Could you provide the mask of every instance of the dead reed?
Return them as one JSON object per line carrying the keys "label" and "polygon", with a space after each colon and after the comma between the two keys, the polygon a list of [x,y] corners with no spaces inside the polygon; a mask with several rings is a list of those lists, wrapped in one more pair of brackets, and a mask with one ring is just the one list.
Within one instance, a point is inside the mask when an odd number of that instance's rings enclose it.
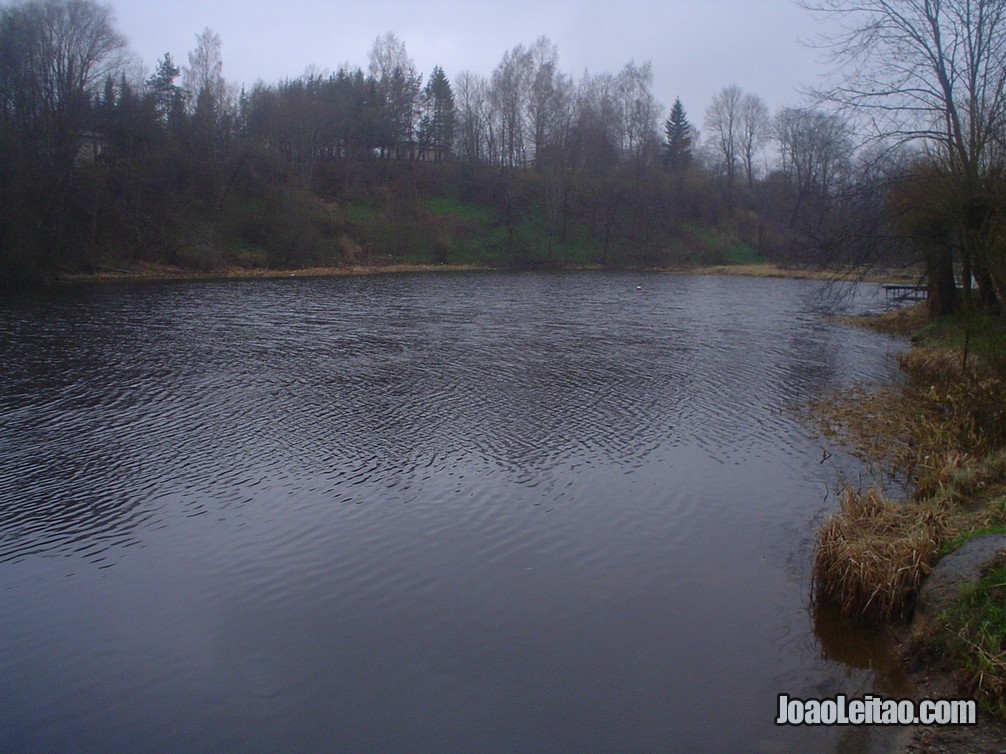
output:
{"label": "dead reed", "polygon": [[863,494],[848,488],[843,492],[841,510],[819,530],[814,567],[814,586],[816,595],[833,601],[839,605],[843,613],[871,622],[899,620],[907,616],[923,578],[928,574],[948,530],[947,516],[934,505],[896,503],[887,499],[879,490],[871,488]]}

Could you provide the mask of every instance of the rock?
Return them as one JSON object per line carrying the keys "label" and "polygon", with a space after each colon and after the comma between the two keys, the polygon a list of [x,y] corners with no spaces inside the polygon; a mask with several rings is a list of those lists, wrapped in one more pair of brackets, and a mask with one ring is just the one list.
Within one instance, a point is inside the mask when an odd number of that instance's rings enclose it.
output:
{"label": "rock", "polygon": [[986,534],[974,538],[937,562],[929,576],[925,580],[917,598],[913,627],[920,630],[926,623],[957,602],[962,587],[979,579],[988,566],[1006,551],[1006,534]]}

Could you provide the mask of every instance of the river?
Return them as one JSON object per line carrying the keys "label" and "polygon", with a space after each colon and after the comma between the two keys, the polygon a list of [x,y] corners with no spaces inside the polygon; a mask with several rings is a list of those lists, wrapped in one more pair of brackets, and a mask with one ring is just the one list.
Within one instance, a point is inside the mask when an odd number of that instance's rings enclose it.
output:
{"label": "river", "polygon": [[[905,686],[883,643],[810,608],[813,529],[836,507],[835,480],[862,472],[857,463],[821,438],[797,406],[842,386],[892,380],[899,340],[832,322],[835,301],[814,281],[633,273],[456,273],[362,277],[80,286],[0,301],[0,748],[6,752],[775,752],[883,750],[887,742],[871,730],[775,727],[776,695],[901,694]],[[863,285],[855,306],[876,306],[879,289]]]}

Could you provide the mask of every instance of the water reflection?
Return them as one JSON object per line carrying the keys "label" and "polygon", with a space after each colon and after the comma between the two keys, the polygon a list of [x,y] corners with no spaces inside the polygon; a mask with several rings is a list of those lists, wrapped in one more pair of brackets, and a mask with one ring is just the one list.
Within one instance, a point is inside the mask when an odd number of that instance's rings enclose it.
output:
{"label": "water reflection", "polygon": [[852,669],[861,669],[871,671],[872,675],[862,693],[868,693],[872,690],[892,698],[904,698],[911,695],[913,686],[903,666],[898,660],[894,638],[888,630],[862,625],[842,615],[836,605],[815,600],[810,603],[814,622],[814,631],[824,658]]}

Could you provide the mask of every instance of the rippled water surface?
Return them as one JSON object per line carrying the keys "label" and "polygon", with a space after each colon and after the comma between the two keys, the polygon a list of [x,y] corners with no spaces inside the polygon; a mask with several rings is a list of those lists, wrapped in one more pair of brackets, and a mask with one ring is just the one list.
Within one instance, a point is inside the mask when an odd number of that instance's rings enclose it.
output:
{"label": "rippled water surface", "polygon": [[776,694],[813,696],[870,691],[894,683],[875,645],[808,607],[812,530],[835,505],[828,487],[856,464],[819,439],[793,405],[848,383],[890,380],[897,341],[828,322],[820,284],[798,281],[632,274],[511,275],[499,273],[89,287],[0,303],[0,750],[16,752],[687,752],[863,750],[880,745],[863,732],[775,728]]}

